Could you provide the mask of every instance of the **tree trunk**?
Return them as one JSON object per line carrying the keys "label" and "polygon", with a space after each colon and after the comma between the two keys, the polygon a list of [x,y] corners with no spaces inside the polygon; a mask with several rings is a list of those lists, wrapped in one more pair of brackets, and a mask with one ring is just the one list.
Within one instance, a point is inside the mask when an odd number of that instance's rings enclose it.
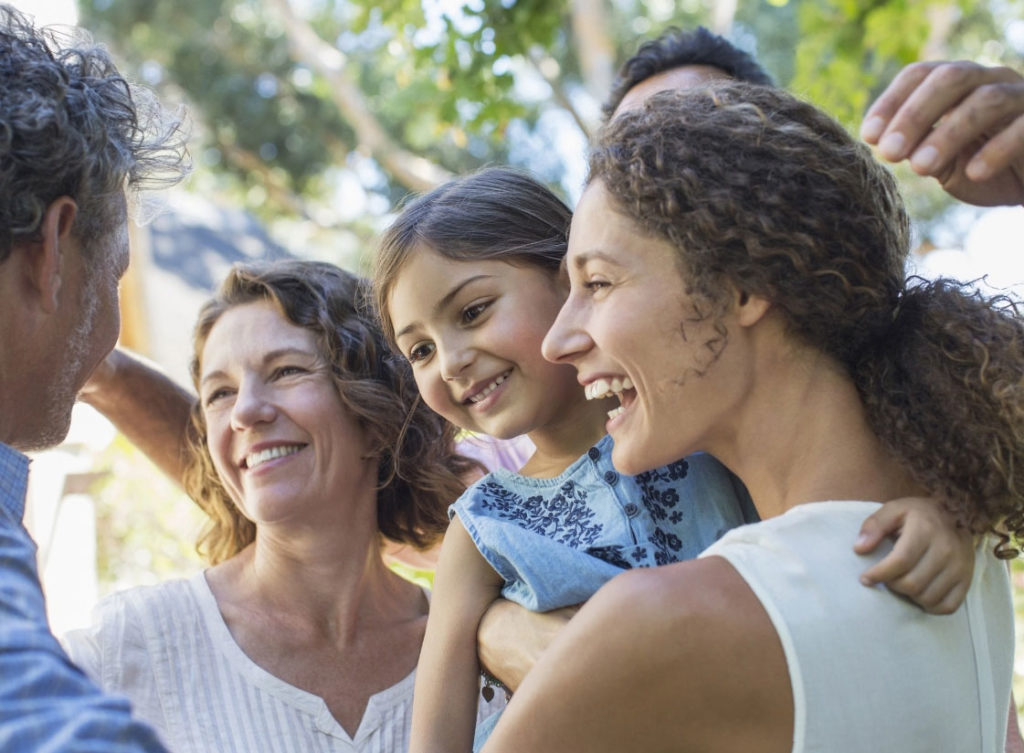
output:
{"label": "tree trunk", "polygon": [[608,30],[609,24],[604,0],[571,0],[571,22],[582,76],[586,90],[599,102],[603,102],[608,95],[613,82],[615,70],[615,48]]}

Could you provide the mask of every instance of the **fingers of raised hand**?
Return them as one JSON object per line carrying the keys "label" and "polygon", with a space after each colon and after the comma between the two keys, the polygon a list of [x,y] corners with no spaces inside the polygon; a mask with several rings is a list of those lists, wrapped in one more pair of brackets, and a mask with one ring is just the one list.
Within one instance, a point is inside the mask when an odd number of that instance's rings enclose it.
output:
{"label": "fingers of raised hand", "polygon": [[918,63],[905,68],[868,111],[861,131],[866,141],[877,144],[882,157],[895,161],[909,157],[912,167],[921,174],[940,175],[967,147],[984,144],[972,169],[990,175],[1005,166],[1019,151],[1019,142],[1024,136],[1016,132],[1024,126],[1016,124],[1024,115],[1024,77],[1009,68],[987,67],[964,61],[949,63]]}

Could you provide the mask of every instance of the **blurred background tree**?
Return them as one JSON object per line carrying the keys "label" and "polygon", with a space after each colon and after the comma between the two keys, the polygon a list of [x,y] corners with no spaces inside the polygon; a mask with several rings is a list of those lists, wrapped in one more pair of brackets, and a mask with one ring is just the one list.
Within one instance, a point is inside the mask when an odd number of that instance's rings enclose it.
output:
{"label": "blurred background tree", "polygon": [[[822,106],[854,131],[867,104],[905,63],[920,59],[965,58],[1020,67],[1024,46],[1024,3],[1019,0],[874,0],[678,0],[380,0],[177,0],[173,4],[142,0],[80,0],[81,23],[111,44],[141,79],[168,94],[186,95],[202,139],[196,150],[201,165],[210,168],[204,188],[228,193],[273,226],[307,222],[319,229],[309,242],[324,249],[365,246],[391,208],[408,192],[425,190],[451,176],[491,162],[523,165],[573,199],[582,179],[582,154],[618,65],[643,41],[671,25],[687,28],[703,23],[755,54],[782,85]],[[949,203],[933,183],[899,171],[924,239]]]}

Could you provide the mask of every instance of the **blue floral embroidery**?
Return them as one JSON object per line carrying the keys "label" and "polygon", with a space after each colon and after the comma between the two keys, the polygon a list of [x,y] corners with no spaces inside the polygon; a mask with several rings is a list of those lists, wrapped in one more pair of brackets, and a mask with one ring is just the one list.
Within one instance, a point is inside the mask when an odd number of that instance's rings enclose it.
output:
{"label": "blue floral embroidery", "polygon": [[655,530],[648,540],[655,550],[655,562],[659,565],[669,564],[681,560],[680,553],[683,544],[678,536],[661,528],[658,523],[668,521],[674,525],[679,523],[684,517],[682,511],[675,509],[680,501],[679,493],[672,483],[686,477],[689,467],[686,460],[680,460],[665,466],[639,474],[635,477],[642,493],[641,501],[655,523]]}
{"label": "blue floral embroidery", "polygon": [[624,569],[630,569],[634,566],[623,554],[624,547],[617,545],[609,545],[611,546],[589,547],[585,550],[587,554],[603,560],[617,567]]}
{"label": "blue floral embroidery", "polygon": [[569,481],[562,485],[556,494],[549,498],[538,495],[525,498],[494,481],[484,481],[480,488],[482,508],[492,510],[498,517],[514,523],[527,530],[577,549],[585,549],[596,541],[603,529],[603,524],[594,522],[595,513],[588,502],[586,493],[578,488],[575,482]]}

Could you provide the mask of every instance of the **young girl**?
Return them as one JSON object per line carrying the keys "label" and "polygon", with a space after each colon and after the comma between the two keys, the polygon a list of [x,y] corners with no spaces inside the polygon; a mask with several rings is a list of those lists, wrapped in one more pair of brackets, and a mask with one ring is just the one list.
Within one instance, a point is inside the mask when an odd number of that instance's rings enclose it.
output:
{"label": "young girl", "polygon": [[[437,570],[432,608],[417,674],[411,752],[471,750],[479,671],[475,633],[482,613],[500,594],[536,612],[582,603],[622,569],[666,564],[694,557],[729,529],[758,519],[742,483],[712,457],[701,453],[634,477],[618,473],[610,462],[612,443],[603,426],[617,401],[605,401],[633,385],[617,380],[598,380],[584,395],[571,366],[551,364],[541,356],[541,342],[567,295],[561,272],[571,211],[543,185],[514,170],[495,167],[454,181],[409,203],[383,238],[375,266],[375,297],[386,332],[411,366],[426,405],[462,428],[505,439],[527,433],[537,449],[519,473],[497,470],[477,482],[450,509],[452,520]],[[905,526],[899,546],[920,568],[902,590],[922,594],[924,580],[959,600],[969,578],[970,545],[948,525],[949,532],[911,537]],[[957,549],[956,562],[938,574],[939,563],[932,546]],[[938,505],[918,504],[909,514],[934,522]],[[908,501],[885,506],[892,512]]]}

